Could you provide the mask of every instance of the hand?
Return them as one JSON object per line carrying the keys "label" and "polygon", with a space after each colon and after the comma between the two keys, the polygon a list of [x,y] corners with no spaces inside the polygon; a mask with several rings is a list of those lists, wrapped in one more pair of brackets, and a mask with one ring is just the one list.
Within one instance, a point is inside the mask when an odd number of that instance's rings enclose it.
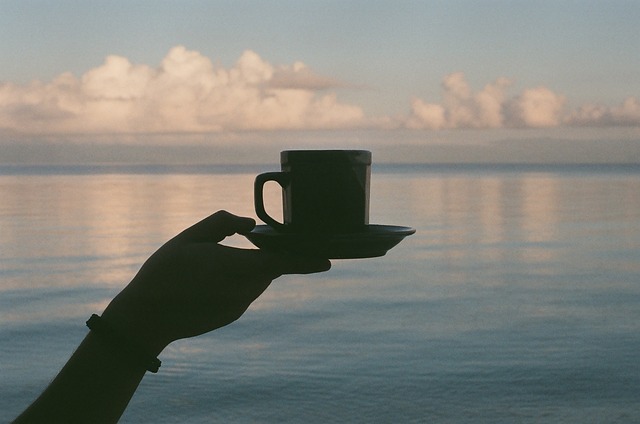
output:
{"label": "hand", "polygon": [[240,317],[254,300],[268,287],[272,280],[284,274],[305,274],[329,270],[331,264],[327,259],[306,258],[257,250],[238,249],[218,244],[226,237],[236,233],[245,234],[251,231],[255,225],[254,219],[238,217],[221,210],[187,229],[166,243],[147,260],[133,280],[109,305],[102,315],[103,319],[119,332],[132,338],[148,349],[150,354],[156,355],[174,340],[199,335],[231,323]]}

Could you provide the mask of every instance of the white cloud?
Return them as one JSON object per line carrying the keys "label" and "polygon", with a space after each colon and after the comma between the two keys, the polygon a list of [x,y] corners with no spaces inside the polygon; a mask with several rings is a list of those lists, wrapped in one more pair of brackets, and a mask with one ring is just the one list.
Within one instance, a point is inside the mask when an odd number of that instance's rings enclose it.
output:
{"label": "white cloud", "polygon": [[510,99],[506,97],[506,92],[512,83],[508,78],[502,77],[487,85],[478,92],[474,93],[461,71],[445,77],[442,84],[442,104],[427,103],[419,99],[414,99],[412,103],[412,112],[407,121],[407,126],[411,128],[445,129],[464,128],[540,127],[557,126],[561,121],[564,98],[543,87],[524,90],[520,95]]}
{"label": "white cloud", "polygon": [[412,114],[407,120],[406,124],[409,128],[418,129],[430,129],[437,130],[446,128],[448,126],[445,108],[441,105],[437,104],[429,104],[424,102],[418,98],[413,98],[411,106],[412,110]]}
{"label": "white cloud", "polygon": [[460,71],[443,77],[441,101],[433,103],[415,97],[411,102],[411,112],[404,116],[367,117],[359,106],[341,102],[333,89],[345,87],[344,83],[316,73],[302,62],[274,66],[252,51],[245,51],[233,66],[227,68],[215,65],[201,53],[178,46],[171,49],[157,67],[132,63],[127,58],[113,55],[106,58],[103,64],[78,77],[66,72],[48,82],[34,81],[28,84],[0,83],[0,132],[37,135],[79,134],[201,133],[250,130],[328,129],[359,128],[393,129],[401,127],[430,130],[450,129],[539,128],[566,126],[640,126],[640,99],[631,96],[616,106],[584,105],[568,111],[566,97],[544,86],[522,89],[517,95],[508,95],[513,82],[502,76],[477,91],[473,90]]}
{"label": "white cloud", "polygon": [[267,62],[254,52],[246,50],[231,69],[216,67],[209,59],[197,52],[178,46],[171,49],[158,68],[133,64],[126,58],[118,56],[108,56],[102,65],[87,72],[79,78],[69,73],[62,74],[49,83],[37,82],[26,85],[6,83],[0,84],[0,129],[30,134],[87,133],[198,132],[233,130],[341,128],[362,125],[364,114],[358,106],[341,103],[334,93],[321,93],[317,91],[338,86],[337,81],[317,75],[302,63],[276,67]]}
{"label": "white cloud", "polygon": [[412,103],[412,113],[407,122],[407,126],[411,128],[443,129],[460,128],[501,128],[504,124],[503,104],[506,90],[512,82],[506,78],[498,78],[495,82],[488,84],[478,93],[474,93],[468,84],[462,72],[458,72],[446,76],[442,83],[442,104],[436,104],[426,103],[420,99],[414,99]]}
{"label": "white cloud", "polygon": [[453,128],[496,128],[502,125],[503,118],[501,112],[501,105],[504,95],[504,90],[511,84],[507,78],[500,78],[493,83],[487,85],[479,92],[474,94],[465,79],[463,73],[459,72],[446,76],[442,84],[443,90],[443,104],[448,127]]}
{"label": "white cloud", "polygon": [[530,127],[536,128],[549,127],[557,127],[562,121],[563,111],[566,100],[564,96],[555,93],[546,87],[541,86],[536,88],[525,89],[522,93],[505,104],[505,108],[508,124],[509,126]]}
{"label": "white cloud", "polygon": [[628,97],[619,106],[610,107],[590,104],[581,106],[566,117],[565,121],[568,125],[579,126],[640,126],[640,99],[633,97]]}
{"label": "white cloud", "polygon": [[302,62],[295,62],[293,65],[276,68],[269,82],[269,86],[273,88],[295,89],[314,90],[324,90],[334,88],[339,88],[347,85],[332,78],[322,76],[315,73]]}
{"label": "white cloud", "polygon": [[523,89],[520,94],[510,97],[506,94],[512,82],[503,76],[475,93],[467,82],[462,71],[445,76],[442,83],[442,97],[440,103],[429,103],[418,98],[412,99],[410,115],[405,119],[405,127],[419,129],[497,128],[547,128],[565,126],[640,126],[640,100],[635,97],[629,97],[619,105],[614,107],[599,105],[583,105],[574,110],[567,110],[567,98],[543,86]]}

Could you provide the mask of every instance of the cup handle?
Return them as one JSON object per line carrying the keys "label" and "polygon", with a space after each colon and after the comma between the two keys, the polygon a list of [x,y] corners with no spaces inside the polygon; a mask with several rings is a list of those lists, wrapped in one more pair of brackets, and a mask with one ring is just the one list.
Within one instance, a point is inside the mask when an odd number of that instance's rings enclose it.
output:
{"label": "cup handle", "polygon": [[268,173],[263,173],[256,176],[254,184],[254,205],[257,216],[267,224],[278,231],[286,231],[288,226],[275,220],[266,211],[264,205],[263,193],[264,189],[264,184],[269,181],[275,181],[284,189],[290,182],[290,175],[286,172],[266,172]]}

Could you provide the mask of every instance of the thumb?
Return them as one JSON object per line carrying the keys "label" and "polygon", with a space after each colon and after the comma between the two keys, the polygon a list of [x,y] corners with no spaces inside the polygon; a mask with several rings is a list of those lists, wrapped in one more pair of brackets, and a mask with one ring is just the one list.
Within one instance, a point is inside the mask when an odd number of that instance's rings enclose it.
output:
{"label": "thumb", "polygon": [[202,220],[181,232],[176,238],[183,241],[196,242],[212,242],[216,243],[221,241],[228,236],[235,234],[245,234],[249,232],[254,228],[256,224],[254,219],[245,217],[240,217],[223,210],[221,210]]}

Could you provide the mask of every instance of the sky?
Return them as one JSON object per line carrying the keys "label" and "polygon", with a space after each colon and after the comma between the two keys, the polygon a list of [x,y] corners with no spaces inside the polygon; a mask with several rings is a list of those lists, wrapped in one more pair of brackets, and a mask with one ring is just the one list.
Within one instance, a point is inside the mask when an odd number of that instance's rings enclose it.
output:
{"label": "sky", "polygon": [[81,162],[197,162],[254,161],[285,148],[369,148],[388,161],[476,162],[481,161],[640,162],[640,1],[589,1],[395,0],[315,1],[174,1],[0,0],[0,163]]}

